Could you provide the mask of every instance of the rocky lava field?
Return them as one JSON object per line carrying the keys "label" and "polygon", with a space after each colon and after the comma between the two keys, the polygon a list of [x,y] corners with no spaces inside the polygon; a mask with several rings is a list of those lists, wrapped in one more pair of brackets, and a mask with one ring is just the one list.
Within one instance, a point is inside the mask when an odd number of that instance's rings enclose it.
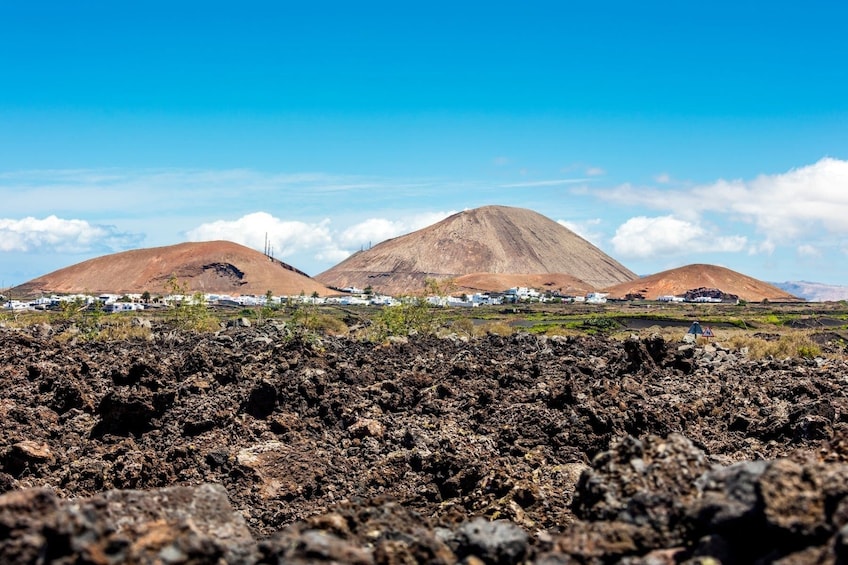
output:
{"label": "rocky lava field", "polygon": [[79,342],[56,339],[59,327],[0,328],[0,562],[7,563],[531,563],[838,563],[848,561],[848,364],[828,359],[753,360],[717,345],[691,346],[654,337],[618,342],[599,337],[542,338],[524,335],[472,339],[413,337],[375,344],[340,338],[292,338],[283,324],[271,322],[258,327],[232,327],[215,334],[191,334],[154,326],[152,340]]}

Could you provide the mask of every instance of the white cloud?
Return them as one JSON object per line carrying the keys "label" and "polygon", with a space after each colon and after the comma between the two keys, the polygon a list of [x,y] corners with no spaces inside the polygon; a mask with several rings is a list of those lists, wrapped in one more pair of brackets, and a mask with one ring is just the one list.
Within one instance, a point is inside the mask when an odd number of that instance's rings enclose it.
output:
{"label": "white cloud", "polygon": [[666,184],[670,182],[671,178],[669,174],[664,172],[657,174],[654,178],[654,180],[658,183],[662,184]]}
{"label": "white cloud", "polygon": [[417,230],[429,226],[457,213],[457,210],[445,211],[425,212],[409,216],[402,220],[405,224],[407,228],[405,233]]}
{"label": "white cloud", "polygon": [[774,253],[777,247],[775,243],[771,240],[768,239],[754,244],[750,246],[748,251],[749,255],[752,255],[760,253],[770,255]]}
{"label": "white cloud", "polygon": [[456,212],[452,211],[446,212],[441,211],[437,212],[419,214],[395,220],[391,220],[384,218],[369,218],[342,231],[338,238],[339,245],[344,248],[354,250],[367,247],[378,243],[428,226],[441,220]]}
{"label": "white cloud", "polygon": [[583,174],[590,177],[597,176],[602,176],[606,174],[606,170],[601,167],[581,162],[575,162],[561,168],[560,172],[569,174],[578,171],[583,171]]}
{"label": "white cloud", "polygon": [[371,218],[354,225],[343,231],[340,236],[341,243],[347,247],[366,247],[394,237],[403,232],[403,228],[396,222],[383,218]]}
{"label": "white cloud", "polygon": [[578,222],[563,220],[557,220],[558,223],[590,242],[597,246],[603,237],[601,233],[595,231],[595,228],[601,224],[601,218],[599,218]]}
{"label": "white cloud", "polygon": [[819,249],[812,245],[807,244],[803,244],[798,246],[796,250],[798,255],[804,257],[813,258],[820,257],[822,254]]}
{"label": "white cloud", "polygon": [[719,180],[711,184],[683,190],[645,188],[623,185],[611,190],[593,193],[608,200],[627,205],[642,205],[659,210],[666,210],[691,222],[698,222],[704,215],[713,214],[754,225],[771,245],[779,245],[814,233],[827,232],[835,234],[848,234],[848,161],[825,158],[813,164],[776,175],[761,175],[751,180]]}
{"label": "white cloud", "polygon": [[187,236],[190,241],[229,240],[259,250],[264,249],[266,236],[275,257],[282,258],[307,251],[324,260],[342,260],[349,254],[338,247],[332,236],[329,219],[314,223],[281,220],[265,212],[255,212],[231,221],[221,220],[203,224],[187,232]]}
{"label": "white cloud", "polygon": [[96,250],[105,251],[116,251],[126,249],[140,243],[142,235],[120,232],[113,226],[91,224],[87,221],[78,219],[63,219],[53,215],[41,219],[33,217],[19,219],[0,219],[0,252],[28,252],[38,250],[59,253],[83,253]]}
{"label": "white cloud", "polygon": [[313,223],[280,219],[266,212],[255,212],[234,220],[221,220],[205,223],[187,232],[189,241],[228,240],[259,250],[264,249],[266,235],[275,257],[288,261],[297,256],[308,256],[312,259],[322,262],[336,263],[346,258],[354,251],[429,225],[455,212],[436,212],[413,215],[396,220],[381,218],[371,218],[340,231],[333,230],[329,219]]}
{"label": "white cloud", "polygon": [[701,225],[670,216],[648,217],[642,216],[631,218],[619,227],[611,240],[616,253],[625,258],[653,258],[659,256],[712,252],[739,252],[747,246],[747,238],[740,236],[720,236]]}
{"label": "white cloud", "polygon": [[557,179],[536,181],[532,181],[517,183],[503,184],[499,186],[502,188],[512,188],[535,187],[555,186],[560,185],[577,184],[587,182],[591,180],[587,178],[574,178],[570,179]]}
{"label": "white cloud", "polygon": [[98,216],[137,215],[154,206],[167,211],[171,215],[195,216],[216,213],[224,206],[239,213],[246,213],[260,204],[314,209],[321,198],[336,198],[343,194],[353,199],[363,200],[377,191],[390,190],[397,196],[441,191],[447,182],[437,179],[399,179],[318,173],[272,173],[243,169],[203,170],[187,169],[80,169],[76,170],[44,170],[0,172],[0,191],[3,195],[3,209],[5,214],[16,216],[48,214]]}

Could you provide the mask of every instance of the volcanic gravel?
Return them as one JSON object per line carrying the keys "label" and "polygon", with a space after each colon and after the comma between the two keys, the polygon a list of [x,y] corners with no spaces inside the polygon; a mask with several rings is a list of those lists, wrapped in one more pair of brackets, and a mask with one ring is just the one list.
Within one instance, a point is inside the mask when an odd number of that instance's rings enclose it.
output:
{"label": "volcanic gravel", "polygon": [[473,339],[412,336],[378,344],[340,338],[294,337],[284,324],[272,322],[258,327],[230,327],[216,334],[195,334],[154,325],[153,339],[111,342],[58,339],[59,327],[0,328],[0,562],[19,563],[593,563],[841,563],[848,558],[848,364],[830,359],[749,360],[743,353],[720,347],[669,343],[657,336],[620,342],[598,337],[491,336]]}

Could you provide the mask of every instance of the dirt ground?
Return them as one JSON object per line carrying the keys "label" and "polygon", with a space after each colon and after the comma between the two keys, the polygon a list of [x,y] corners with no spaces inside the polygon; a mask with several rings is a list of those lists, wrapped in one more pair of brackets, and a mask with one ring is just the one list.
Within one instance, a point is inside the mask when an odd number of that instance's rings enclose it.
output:
{"label": "dirt ground", "polygon": [[192,334],[154,326],[154,340],[79,342],[55,339],[61,328],[41,326],[26,329],[0,328],[0,562],[31,563],[614,563],[839,563],[848,555],[848,364],[830,359],[753,360],[717,345],[698,347],[650,338],[620,342],[597,337],[490,336],[476,339],[409,337],[378,345],[341,338],[290,338],[280,323],[230,328],[215,334]]}

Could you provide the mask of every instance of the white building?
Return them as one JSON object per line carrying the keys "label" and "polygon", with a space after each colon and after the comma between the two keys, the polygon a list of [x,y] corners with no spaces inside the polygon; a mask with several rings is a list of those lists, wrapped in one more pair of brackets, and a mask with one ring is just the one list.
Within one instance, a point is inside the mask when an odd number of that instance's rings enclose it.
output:
{"label": "white building", "polygon": [[604,293],[593,292],[586,295],[585,302],[592,304],[602,304],[607,302],[607,298],[608,294]]}
{"label": "white building", "polygon": [[112,313],[144,310],[144,305],[139,303],[127,302],[114,302],[108,303],[104,306],[104,311],[108,313]]}
{"label": "white building", "polygon": [[31,308],[30,304],[22,302],[15,300],[11,300],[4,303],[4,309],[15,311],[29,310]]}

